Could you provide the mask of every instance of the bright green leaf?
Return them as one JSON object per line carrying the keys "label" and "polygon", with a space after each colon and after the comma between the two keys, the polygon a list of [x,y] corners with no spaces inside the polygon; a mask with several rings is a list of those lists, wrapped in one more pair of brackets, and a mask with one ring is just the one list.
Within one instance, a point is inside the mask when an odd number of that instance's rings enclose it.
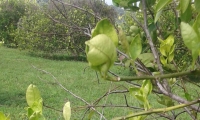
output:
{"label": "bright green leaf", "polygon": [[44,116],[42,115],[40,111],[37,111],[33,113],[29,118],[29,120],[45,120]]}
{"label": "bright green leaf", "polygon": [[188,24],[183,22],[181,22],[181,33],[183,38],[184,44],[192,51],[193,63],[193,67],[194,65],[194,64],[199,54],[200,50],[200,38],[198,38],[198,36],[194,29]]}
{"label": "bright green leaf", "polygon": [[42,112],[42,98],[41,98],[39,89],[34,85],[30,84],[28,88],[27,87],[26,95],[26,99],[27,103],[29,106],[30,107],[35,111],[36,110],[41,110]]}
{"label": "bright green leaf", "polygon": [[153,88],[152,84],[150,80],[144,80],[142,86],[143,92],[146,96],[150,94]]}
{"label": "bright green leaf", "polygon": [[136,37],[132,40],[129,51],[131,53],[129,53],[131,58],[134,60],[141,54],[142,48],[142,46],[141,39],[139,35],[140,34],[136,35]]}
{"label": "bright green leaf", "polygon": [[66,102],[66,103],[63,108],[63,115],[65,120],[70,120],[71,115],[71,111],[70,102]]}
{"label": "bright green leaf", "polygon": [[114,27],[108,19],[104,19],[100,21],[99,21],[96,26],[92,34],[92,38],[100,34],[104,34],[107,35],[114,43],[116,47],[118,44],[118,36]]}
{"label": "bright green leaf", "polygon": [[5,116],[0,110],[0,120],[10,120],[10,118]]}
{"label": "bright green leaf", "polygon": [[167,63],[167,59],[166,59],[162,56],[160,56],[160,60],[163,65],[165,66]]}

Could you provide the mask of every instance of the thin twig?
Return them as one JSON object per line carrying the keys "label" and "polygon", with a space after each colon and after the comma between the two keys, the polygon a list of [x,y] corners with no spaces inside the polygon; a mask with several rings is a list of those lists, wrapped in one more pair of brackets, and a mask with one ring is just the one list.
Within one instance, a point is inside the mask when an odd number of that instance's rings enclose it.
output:
{"label": "thin twig", "polygon": [[[87,101],[80,97],[75,94],[63,86],[57,79],[54,75],[49,72],[46,71],[38,68],[33,65],[32,66],[32,67],[47,74],[48,74],[53,77],[54,81],[63,89],[67,92],[74,96],[76,98],[87,104],[89,107],[90,105]],[[92,109],[96,112],[101,116],[103,116],[101,117],[105,120],[107,119],[98,111],[93,107],[90,108]]]}

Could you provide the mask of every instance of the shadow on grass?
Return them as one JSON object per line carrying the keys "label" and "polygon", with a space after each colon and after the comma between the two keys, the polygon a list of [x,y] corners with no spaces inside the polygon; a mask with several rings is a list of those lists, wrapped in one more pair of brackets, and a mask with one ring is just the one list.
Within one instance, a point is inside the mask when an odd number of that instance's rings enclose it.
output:
{"label": "shadow on grass", "polygon": [[0,105],[2,106],[6,105],[4,106],[19,106],[20,105],[21,107],[22,104],[26,105],[27,103],[26,102],[25,93],[20,92],[18,91],[14,91],[16,92],[11,94],[5,91],[1,91],[0,94]]}
{"label": "shadow on grass", "polygon": [[58,53],[45,53],[33,52],[29,52],[28,55],[34,57],[38,57],[52,60],[66,61],[64,60],[69,61],[81,61],[86,62],[87,60],[85,56],[70,56],[66,54]]}

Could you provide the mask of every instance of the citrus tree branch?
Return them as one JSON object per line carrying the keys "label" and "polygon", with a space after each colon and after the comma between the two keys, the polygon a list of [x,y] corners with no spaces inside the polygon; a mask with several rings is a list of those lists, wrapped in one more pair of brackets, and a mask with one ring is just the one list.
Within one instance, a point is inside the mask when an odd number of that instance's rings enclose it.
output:
{"label": "citrus tree branch", "polygon": [[158,113],[167,112],[173,110],[182,108],[192,105],[199,103],[200,103],[200,99],[187,103],[174,106],[165,108],[151,109],[147,111],[137,112],[139,113],[128,114],[130,115],[115,118],[112,120],[124,120],[130,118],[137,117],[135,116],[148,115],[154,113]]}
{"label": "citrus tree branch", "polygon": [[194,70],[190,71],[187,71],[175,73],[166,74],[151,76],[145,75],[147,76],[143,75],[145,76],[120,76],[112,80],[116,82],[121,81],[129,81],[142,80],[146,80],[144,79],[148,80],[159,79],[169,78],[173,78],[189,75],[196,75],[200,74],[200,70]]}

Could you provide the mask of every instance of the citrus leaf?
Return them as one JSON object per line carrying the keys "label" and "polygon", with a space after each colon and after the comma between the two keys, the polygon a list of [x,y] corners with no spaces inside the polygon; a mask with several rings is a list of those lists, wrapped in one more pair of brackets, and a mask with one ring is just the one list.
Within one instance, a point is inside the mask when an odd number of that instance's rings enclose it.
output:
{"label": "citrus leaf", "polygon": [[158,12],[170,3],[172,0],[159,0],[159,1],[156,5],[156,14]]}
{"label": "citrus leaf", "polygon": [[5,116],[1,111],[0,113],[0,120],[10,120],[10,118]]}
{"label": "citrus leaf", "polygon": [[29,120],[45,120],[44,116],[42,115],[40,111],[37,111],[33,113],[29,118]]}
{"label": "citrus leaf", "polygon": [[96,26],[92,34],[92,38],[100,34],[104,34],[107,35],[114,43],[116,47],[118,44],[118,36],[114,27],[108,19],[104,19],[100,21],[99,21]]}
{"label": "citrus leaf", "polygon": [[199,39],[200,37],[200,13],[196,18],[196,19],[193,25],[193,29],[194,29],[198,36]]}
{"label": "citrus leaf", "polygon": [[65,120],[70,120],[71,115],[71,111],[70,102],[66,102],[63,108],[63,115]]}
{"label": "citrus leaf", "polygon": [[154,60],[154,55],[151,53],[142,53],[144,54],[140,54],[138,57],[141,61],[146,67],[152,67],[153,69],[155,58]]}
{"label": "citrus leaf", "polygon": [[131,43],[129,51],[130,57],[134,60],[141,54],[142,48],[141,38],[140,38],[139,34],[135,36]]}
{"label": "citrus leaf", "polygon": [[27,103],[29,106],[30,107],[35,111],[37,110],[41,110],[42,112],[42,98],[41,98],[39,89],[34,85],[32,84],[31,83],[27,89],[26,94],[26,99]]}
{"label": "citrus leaf", "polygon": [[127,52],[128,54],[129,48],[129,44],[126,38],[126,36],[123,31],[122,28],[119,28],[119,41],[120,41],[123,48],[126,54]]}
{"label": "citrus leaf", "polygon": [[156,23],[162,14],[162,10],[161,10],[157,12],[156,11],[155,20],[154,18],[154,23]]}
{"label": "citrus leaf", "polygon": [[151,92],[153,88],[152,84],[150,80],[144,80],[142,85],[143,93],[146,95],[144,96],[148,96]]}
{"label": "citrus leaf", "polygon": [[195,0],[194,3],[195,7],[198,12],[200,12],[200,6],[199,8],[200,4],[200,0]]}
{"label": "citrus leaf", "polygon": [[199,54],[200,50],[200,38],[198,38],[198,36],[194,29],[188,24],[183,22],[181,22],[181,32],[183,39],[185,45],[192,51],[193,65],[194,67],[194,64]]}
{"label": "citrus leaf", "polygon": [[186,23],[190,22],[191,18],[192,20],[192,12],[191,5],[189,5],[184,13],[181,12],[181,21],[184,22],[188,22]]}
{"label": "citrus leaf", "polygon": [[180,4],[181,12],[184,13],[187,9],[191,1],[192,0],[180,0]]}

